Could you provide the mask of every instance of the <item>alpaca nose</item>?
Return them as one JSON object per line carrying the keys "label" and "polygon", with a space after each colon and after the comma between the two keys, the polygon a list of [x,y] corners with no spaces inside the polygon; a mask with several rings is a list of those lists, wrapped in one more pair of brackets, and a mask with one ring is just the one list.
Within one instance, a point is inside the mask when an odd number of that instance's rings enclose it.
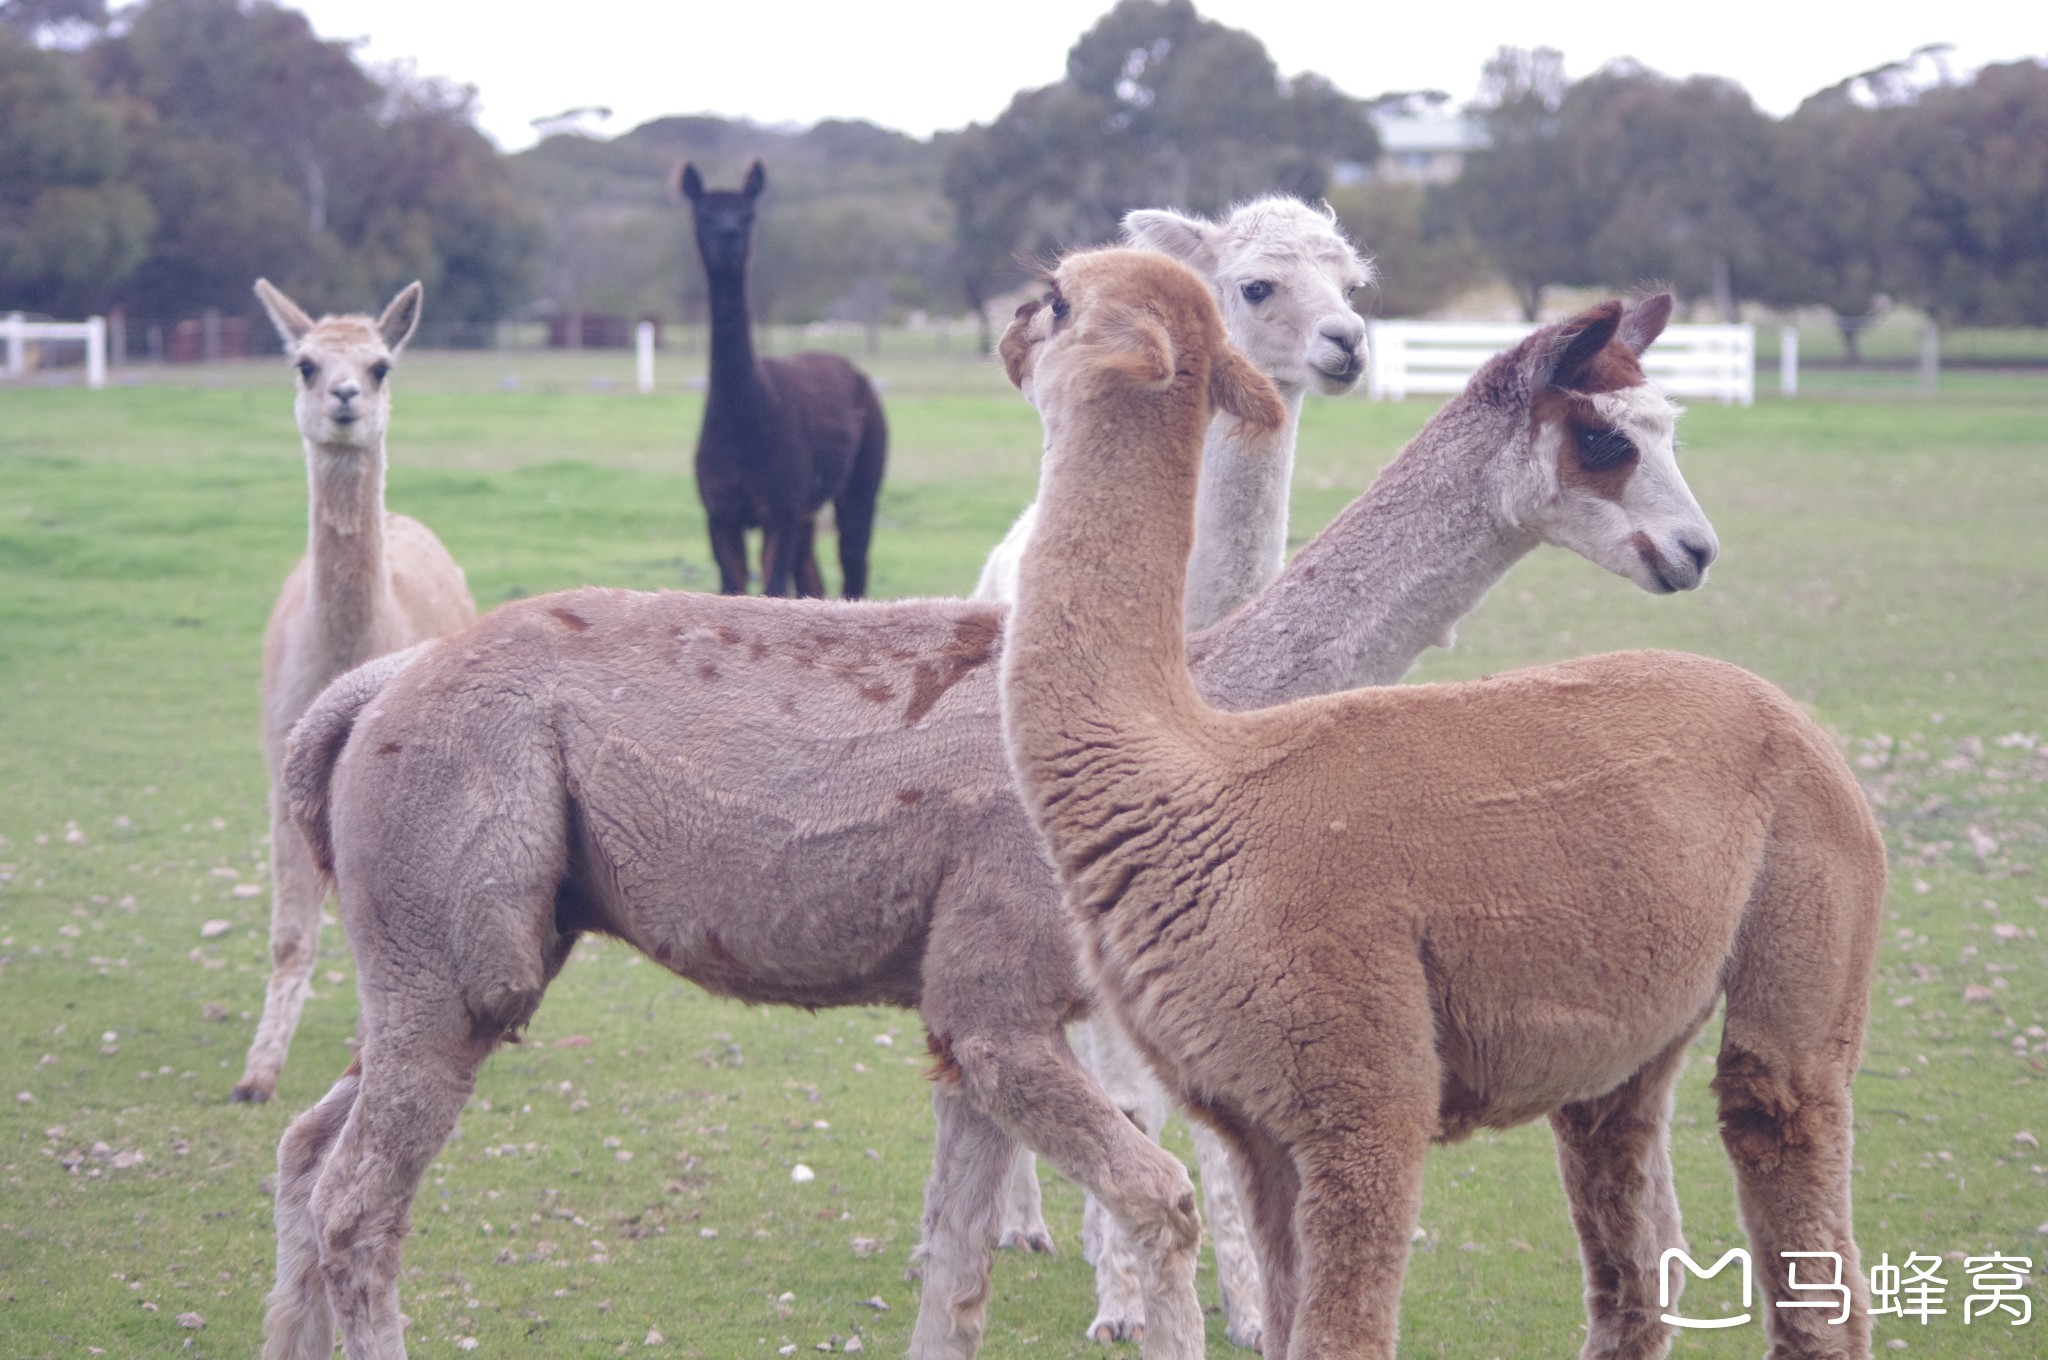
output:
{"label": "alpaca nose", "polygon": [[1364,322],[1354,319],[1347,322],[1335,322],[1324,325],[1320,331],[1322,337],[1341,348],[1346,354],[1355,356],[1364,336]]}
{"label": "alpaca nose", "polygon": [[1712,539],[1700,539],[1681,537],[1678,541],[1678,546],[1690,558],[1699,574],[1703,576],[1718,554],[1718,546]]}
{"label": "alpaca nose", "polygon": [[344,381],[334,385],[330,390],[332,395],[339,401],[345,404],[351,401],[362,392],[360,385],[353,381]]}

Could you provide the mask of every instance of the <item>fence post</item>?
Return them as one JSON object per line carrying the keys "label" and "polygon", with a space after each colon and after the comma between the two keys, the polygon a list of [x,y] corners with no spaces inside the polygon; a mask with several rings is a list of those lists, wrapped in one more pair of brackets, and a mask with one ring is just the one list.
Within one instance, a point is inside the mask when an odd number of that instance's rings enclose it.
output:
{"label": "fence post", "polygon": [[1930,320],[1922,331],[1919,361],[1919,382],[1924,393],[1932,395],[1938,392],[1939,380],[1939,330],[1937,324]]}
{"label": "fence post", "polygon": [[87,370],[87,387],[95,389],[102,388],[106,385],[107,367],[107,321],[105,317],[97,315],[87,318],[86,350]]}
{"label": "fence post", "polygon": [[1799,333],[1796,326],[1787,325],[1781,328],[1780,339],[1781,350],[1779,379],[1782,397],[1790,398],[1798,396],[1798,361]]}
{"label": "fence post", "polygon": [[0,335],[6,339],[6,373],[11,378],[19,378],[26,370],[26,350],[25,319],[23,313],[15,312],[7,315],[0,323]]}
{"label": "fence post", "polygon": [[654,387],[655,327],[651,321],[640,321],[636,327],[636,371],[638,391],[644,394],[652,392]]}

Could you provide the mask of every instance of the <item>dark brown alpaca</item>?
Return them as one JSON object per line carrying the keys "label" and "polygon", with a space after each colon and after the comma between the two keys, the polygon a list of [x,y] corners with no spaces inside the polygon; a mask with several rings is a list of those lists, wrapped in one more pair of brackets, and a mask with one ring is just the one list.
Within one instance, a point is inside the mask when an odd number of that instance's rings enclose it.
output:
{"label": "dark brown alpaca", "polygon": [[756,160],[740,190],[707,190],[694,165],[684,165],[679,188],[689,203],[709,291],[711,338],[709,388],[694,467],[724,594],[745,594],[748,581],[745,530],[763,529],[762,570],[765,595],[821,597],[824,591],[813,548],[816,511],[827,501],[833,504],[846,599],[865,595],[868,545],[886,453],[886,424],[873,385],[859,369],[840,356],[818,353],[765,358],[754,353],[746,294],[746,274],[756,202],[765,185],[765,171]]}

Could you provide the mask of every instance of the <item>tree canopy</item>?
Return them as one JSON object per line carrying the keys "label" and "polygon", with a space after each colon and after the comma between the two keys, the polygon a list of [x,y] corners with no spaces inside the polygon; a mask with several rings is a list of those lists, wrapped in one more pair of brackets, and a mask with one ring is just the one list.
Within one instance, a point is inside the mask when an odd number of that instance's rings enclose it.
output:
{"label": "tree canopy", "polygon": [[1054,249],[1111,240],[1124,213],[1140,206],[1172,205],[1203,213],[1220,213],[1236,200],[1275,190],[1319,197],[1336,161],[1371,162],[1378,144],[1365,107],[1314,74],[1284,80],[1257,37],[1198,16],[1190,0],[1122,0],[1071,48],[1063,81],[1019,94],[990,126],[970,126],[951,144],[943,187],[953,207],[961,284],[974,304],[1024,278],[1023,261]]}

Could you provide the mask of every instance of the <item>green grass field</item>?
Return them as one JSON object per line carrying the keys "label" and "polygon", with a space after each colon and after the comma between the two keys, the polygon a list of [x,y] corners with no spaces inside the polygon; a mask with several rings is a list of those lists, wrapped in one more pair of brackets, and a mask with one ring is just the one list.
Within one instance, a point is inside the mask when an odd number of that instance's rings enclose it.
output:
{"label": "green grass field", "polygon": [[[331,930],[278,1102],[228,1107],[265,977],[264,779],[255,738],[259,639],[272,595],[304,544],[304,473],[281,366],[257,364],[174,385],[0,390],[0,1280],[0,1356],[254,1355],[271,1262],[269,1175],[279,1134],[347,1062],[355,979],[344,941]],[[1628,645],[1683,646],[1748,665],[1807,703],[1849,748],[1886,822],[1895,873],[1858,1104],[1857,1223],[1865,1255],[1941,1254],[1948,1312],[1926,1324],[1881,1319],[1878,1338],[1930,1357],[2033,1357],[2048,1349],[2048,1316],[2014,1328],[2006,1314],[1964,1325],[1965,1255],[2048,1256],[2048,988],[2039,936],[2048,921],[2048,381],[1969,373],[1934,397],[1699,407],[1683,421],[1684,467],[1722,535],[1723,557],[1702,593],[1659,600],[1555,550],[1530,557],[1414,678],[1435,681]],[[931,1147],[916,1016],[868,1009],[811,1015],[715,1002],[619,946],[584,945],[519,1046],[498,1054],[418,1200],[403,1285],[414,1354],[610,1355],[772,1356],[784,1347],[904,1351],[918,1289],[903,1278]],[[480,605],[577,584],[701,588],[714,579],[688,468],[699,404],[673,366],[655,396],[632,396],[626,356],[417,355],[399,375],[389,502],[433,526],[465,567]],[[1404,1301],[1405,1354],[1502,1357],[1576,1354],[1582,1317],[1576,1253],[1544,1128],[1535,1126],[1435,1151]],[[963,591],[1035,481],[1037,421],[991,368],[963,356],[883,357],[894,448],[874,554],[877,595]],[[999,1259],[987,1355],[1086,1355],[1093,1284],[1077,1248],[1078,1195],[1048,1186],[1059,1256]],[[1294,522],[1305,537],[1357,493],[1432,408],[1313,400],[1305,419]],[[1673,1147],[1694,1255],[1706,1262],[1741,1241],[1709,1096],[1712,1033],[1683,1081]],[[1750,1358],[1764,1345],[1757,1326],[1680,1335],[1676,1355]],[[1687,1293],[1697,1317],[1733,1301],[1726,1274]]]}

